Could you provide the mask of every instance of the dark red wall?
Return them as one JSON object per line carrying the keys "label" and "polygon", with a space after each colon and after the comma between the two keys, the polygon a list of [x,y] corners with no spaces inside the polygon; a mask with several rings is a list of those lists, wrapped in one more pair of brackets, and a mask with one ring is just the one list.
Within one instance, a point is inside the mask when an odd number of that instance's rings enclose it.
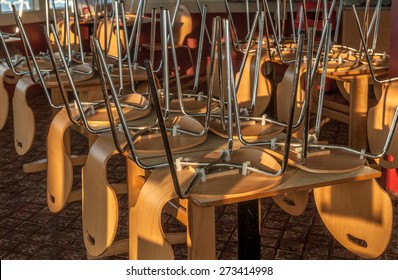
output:
{"label": "dark red wall", "polygon": [[[26,24],[25,27],[26,30],[33,49],[35,53],[46,50],[44,38],[41,26],[44,23],[34,23],[30,24]],[[192,14],[193,20],[193,32],[186,37],[186,42],[191,49],[195,65],[196,65],[197,50],[197,46],[200,30],[201,19],[200,14],[196,13]],[[247,32],[246,21],[246,13],[236,13],[233,15],[239,38],[244,38]],[[186,49],[181,49],[177,54],[181,68],[180,71],[184,75],[190,67],[191,64]],[[205,39],[202,57],[201,74],[205,73],[206,65],[210,52],[210,46],[206,36]],[[89,50],[89,42],[90,26],[85,26],[83,25],[81,30],[84,43],[85,50]],[[221,13],[209,13],[207,16],[207,27],[211,33],[212,22],[214,17],[218,16],[225,18],[227,14]],[[143,26],[141,42],[145,42],[149,43],[150,25],[148,24]],[[5,26],[0,29],[7,32],[13,32],[15,26]],[[140,54],[140,58],[147,58],[149,54],[142,51]],[[160,42],[160,36],[157,37],[157,42]],[[16,46],[21,49],[21,45],[17,44]],[[158,58],[161,54],[157,54]],[[159,27],[157,29],[159,32]]]}
{"label": "dark red wall", "polygon": [[390,78],[397,77],[398,75],[398,35],[397,37],[398,31],[398,1],[392,1],[391,8],[391,17],[392,21],[391,24],[392,24],[391,28],[390,55],[389,74]]}

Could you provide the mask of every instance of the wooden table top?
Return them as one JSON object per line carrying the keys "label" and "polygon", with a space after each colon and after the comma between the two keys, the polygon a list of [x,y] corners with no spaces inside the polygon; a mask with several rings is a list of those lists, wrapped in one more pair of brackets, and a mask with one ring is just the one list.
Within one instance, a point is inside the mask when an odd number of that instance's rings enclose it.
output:
{"label": "wooden table top", "polygon": [[206,207],[222,205],[246,201],[279,195],[287,193],[309,190],[315,188],[322,187],[354,181],[368,180],[369,179],[381,177],[381,172],[367,166],[365,166],[353,172],[336,174],[321,174],[311,173],[289,166],[285,173],[282,174],[282,183],[273,188],[255,193],[251,193],[246,196],[242,195],[236,198],[226,199],[221,196],[205,197],[198,196],[193,193],[191,197],[196,204],[202,207]]}
{"label": "wooden table top", "polygon": [[[208,196],[195,195],[195,191],[191,194],[191,198],[194,203],[202,207],[209,207],[228,204],[241,202],[256,199],[275,196],[287,193],[308,190],[315,188],[355,181],[367,180],[369,179],[381,177],[381,172],[367,166],[364,166],[354,171],[345,173],[335,174],[331,173],[323,174],[312,173],[289,166],[284,174],[282,174],[282,183],[273,188],[253,193],[252,191],[245,195],[241,195],[234,197],[229,197],[220,195]],[[174,153],[174,159],[177,157],[197,157],[208,153],[211,151],[222,149],[227,147],[227,140],[210,133],[209,132],[207,141],[203,144],[178,153]],[[165,156],[147,154],[140,156],[145,164],[152,164],[162,162],[166,162]],[[238,140],[234,140],[234,150],[243,146]]]}
{"label": "wooden table top", "polygon": [[[332,63],[328,63],[327,76],[331,78],[335,77],[338,78],[349,78],[355,76],[366,75],[370,76],[371,72],[369,66],[363,63],[349,62],[338,63],[333,61]],[[376,76],[382,75],[388,73],[388,65],[383,64],[381,65],[374,66],[374,71]],[[319,74],[323,71],[322,67],[319,67]]]}

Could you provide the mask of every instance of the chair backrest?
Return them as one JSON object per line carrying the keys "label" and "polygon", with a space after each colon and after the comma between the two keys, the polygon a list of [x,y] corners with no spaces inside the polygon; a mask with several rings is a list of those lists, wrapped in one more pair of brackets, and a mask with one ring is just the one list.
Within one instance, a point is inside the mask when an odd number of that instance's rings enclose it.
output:
{"label": "chair backrest", "polygon": [[[146,166],[141,163],[137,154],[134,142],[135,139],[131,132],[124,115],[122,109],[116,89],[109,70],[107,67],[106,59],[98,39],[92,38],[94,54],[94,57],[98,66],[100,80],[104,96],[104,100],[108,115],[110,127],[116,148],[119,153],[136,162],[143,169],[158,167],[159,165],[151,166]],[[140,132],[135,134],[135,136],[143,135],[147,132],[151,131],[151,126],[149,123],[147,127],[142,128]],[[119,127],[116,127],[115,120],[112,110],[112,106],[115,106],[117,115],[120,122]],[[120,141],[126,142],[126,145],[122,145]]]}
{"label": "chair backrest", "polygon": [[[66,33],[67,28],[66,28],[64,19],[57,19],[57,21],[56,26],[57,24],[58,37],[62,46],[66,46],[67,42]],[[79,39],[77,38],[78,34],[75,33],[73,29],[74,24],[74,20],[72,18],[70,21],[70,43],[73,47],[71,48],[78,50]],[[54,39],[52,34],[51,39],[51,41],[54,45],[55,43]]]}
{"label": "chair backrest", "polygon": [[[98,23],[97,31],[95,32],[96,36],[100,42],[103,50],[106,50],[108,55],[112,57],[117,58],[118,57],[117,44],[116,24],[110,19],[106,20],[108,21],[102,20]],[[125,38],[124,31],[121,27],[120,32],[120,37],[122,49],[122,56],[126,55],[126,43]],[[104,45],[106,41],[106,46]]]}
{"label": "chair backrest", "polygon": [[[175,20],[173,27],[173,33],[175,45],[177,47],[184,45],[184,41],[186,40],[187,35],[188,35],[192,32],[193,28],[193,24],[192,17],[187,7],[183,5],[179,5]],[[174,10],[169,13],[174,14]]]}
{"label": "chair backrest", "polygon": [[[40,69],[34,53],[28,38],[22,21],[16,10],[13,4],[13,11],[15,19],[16,24],[19,29],[21,33],[21,39],[23,43],[23,49],[25,54],[27,67],[28,65],[29,72],[32,82],[41,84],[44,92],[51,107],[57,109],[62,108],[58,105],[53,104],[52,99],[49,92],[46,87],[44,79],[43,73]],[[34,65],[32,67],[31,63]]]}
{"label": "chair backrest", "polygon": [[[45,24],[48,32],[50,24],[50,19],[52,18],[55,29],[55,34],[59,39],[63,47],[66,51],[69,65],[70,65],[72,58],[75,62],[80,61],[81,63],[85,63],[85,55],[84,53],[80,26],[77,0],[70,0],[65,2],[62,18],[57,18],[54,8],[50,13],[49,3],[48,2],[45,8],[46,18],[46,22]],[[54,37],[54,33],[51,39],[52,45],[55,45]],[[47,0],[52,2],[52,5],[56,5],[55,4],[54,0]]]}

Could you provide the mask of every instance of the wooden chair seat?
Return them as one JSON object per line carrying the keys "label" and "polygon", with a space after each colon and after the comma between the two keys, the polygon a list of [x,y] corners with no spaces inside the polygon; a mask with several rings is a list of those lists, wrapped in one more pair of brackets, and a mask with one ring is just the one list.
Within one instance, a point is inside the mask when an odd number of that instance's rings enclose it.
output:
{"label": "wooden chair seat", "polygon": [[[153,50],[156,51],[161,51],[162,49],[162,45],[159,43],[155,43],[153,46]],[[146,50],[150,50],[151,45],[146,43],[142,43],[144,44],[141,44],[141,47]]]}
{"label": "wooden chair seat", "polygon": [[[109,120],[106,108],[102,107],[100,108],[96,108],[94,114],[88,116],[87,120],[89,125],[94,129],[100,129],[110,127]],[[131,121],[142,118],[148,115],[151,111],[151,106],[148,106],[146,110],[140,110],[130,107],[123,107],[122,110],[124,114],[127,121]],[[148,105],[148,101],[140,94],[128,94],[119,99],[122,104],[133,105],[143,107]],[[115,107],[112,107],[112,111],[114,118],[115,123],[119,123],[118,115]],[[73,113],[77,116],[79,115],[76,108]]]}
{"label": "wooden chair seat", "polygon": [[[198,113],[206,113],[207,99],[204,99],[199,101],[197,98],[193,97],[188,97],[183,99],[185,111],[188,113],[193,113],[191,114]],[[177,99],[172,99],[169,105],[170,105],[170,112],[172,112],[176,113],[181,112],[179,100]]]}
{"label": "wooden chair seat", "polygon": [[392,229],[392,216],[393,214],[391,200],[389,196],[378,184],[374,179],[363,181],[355,181],[348,183],[313,189],[316,206],[321,217],[326,226],[339,243],[352,252],[357,255],[366,258],[377,258],[385,251],[389,243]]}
{"label": "wooden chair seat", "polygon": [[[344,60],[354,61],[358,61],[359,55],[359,51],[345,46],[337,45],[333,45],[332,48],[332,53],[330,57],[330,58],[334,59],[338,59],[340,57]],[[371,53],[369,55],[373,66],[377,68],[384,67],[382,68],[388,67],[389,61],[389,57],[387,54],[383,53]],[[361,63],[368,64],[367,60],[362,57],[361,58]]]}
{"label": "wooden chair seat", "polygon": [[[164,155],[164,146],[162,138],[159,133],[155,134],[146,135],[138,137],[134,144],[137,154],[155,154]],[[207,137],[207,133],[200,137],[181,133],[175,136],[174,137],[171,132],[168,133],[170,145],[173,152],[181,151],[189,148],[197,146],[205,142]],[[179,128],[196,133],[200,133],[204,128],[202,124],[197,120],[190,117],[184,116],[178,116],[169,120],[166,124],[167,128],[171,128],[175,126],[179,126]]]}
{"label": "wooden chair seat", "polygon": [[[86,63],[85,64],[81,64],[81,62],[74,63],[74,65],[70,67],[71,71],[79,72],[78,74],[81,72],[85,73],[89,76],[83,77],[78,77],[78,75],[74,77],[78,80],[88,79],[93,77],[93,75],[89,75],[89,73],[93,72],[91,70],[92,56],[85,54],[85,59]],[[36,62],[38,66],[41,71],[53,71],[53,66],[51,62],[50,58],[40,57],[36,57]],[[23,72],[21,71],[25,72],[29,71],[29,68],[27,64],[26,60],[25,60],[17,66],[17,70]],[[33,61],[31,58],[29,61],[32,69],[34,69]],[[61,59],[59,53],[55,53],[56,59],[60,60]],[[47,78],[52,81],[55,82],[55,75],[54,78]],[[64,79],[66,80],[66,76],[65,75]],[[73,57],[72,60],[74,59]]]}
{"label": "wooden chair seat", "polygon": [[[146,81],[148,78],[147,79],[147,74],[144,68],[137,66],[138,67],[133,67],[132,70],[134,81],[138,82],[142,81]],[[126,80],[130,78],[129,70],[127,67],[123,67],[122,70],[122,75],[123,79],[127,79]],[[115,67],[113,67],[110,72],[113,78],[114,77],[119,77],[119,68]]]}
{"label": "wooden chair seat", "polygon": [[389,57],[384,55],[385,54],[375,54],[371,55],[371,62],[375,69],[386,68],[388,69],[389,63]]}
{"label": "wooden chair seat", "polygon": [[[292,151],[290,152],[289,157],[288,164],[295,167],[311,173],[344,173],[353,171],[358,169],[365,164],[365,159],[361,159],[358,155],[355,155],[351,153],[339,150],[329,150],[324,153],[320,150],[320,154],[316,154],[316,151],[312,156],[310,152],[309,158],[307,156],[307,161],[305,165],[300,164],[300,160],[298,157],[296,152]],[[273,150],[267,150],[268,153],[277,158],[282,159],[283,155],[283,151],[281,149]]]}
{"label": "wooden chair seat", "polygon": [[[199,182],[192,193],[192,199],[199,198],[211,198],[218,197],[228,199],[236,197],[244,194],[247,195],[272,188],[278,185],[282,181],[282,176],[267,176],[256,173],[250,173],[249,175],[243,176],[239,170],[235,170],[231,171],[228,170],[218,173],[211,174],[207,177],[205,182]],[[232,152],[230,163],[241,164],[248,161],[253,167],[270,172],[274,172],[280,169],[280,165],[274,158],[264,151],[259,149],[245,147]],[[215,153],[210,153],[202,158],[211,157]],[[192,170],[186,170],[185,172],[192,172]]]}
{"label": "wooden chair seat", "polygon": [[341,45],[339,45],[333,44],[331,48],[331,53],[329,54],[329,58],[334,59],[338,59],[340,58],[344,60],[355,61],[357,61],[359,54],[358,50],[348,47]]}
{"label": "wooden chair seat", "polygon": [[338,61],[328,61],[327,70],[328,72],[345,71],[349,71],[347,70],[353,69],[359,66],[360,65],[358,62],[354,61],[342,61],[341,63]]}
{"label": "wooden chair seat", "polygon": [[[170,178],[168,168],[164,168],[154,170],[137,194],[136,199],[130,211],[131,219],[132,223],[130,227],[130,257],[133,259],[174,259],[174,254],[170,242],[167,238],[162,228],[161,219],[162,210],[167,202],[177,197],[175,193],[171,177]],[[188,200],[194,203],[195,197],[206,198],[211,198],[215,196],[226,199],[254,193],[277,186],[281,181],[281,177],[275,177],[267,176],[251,173],[245,176],[235,172],[226,171],[216,174],[210,175],[205,182],[201,182],[195,187]],[[231,152],[231,162],[242,162],[248,160],[255,166],[260,167],[260,166],[274,171],[280,168],[279,164],[271,157],[264,152],[256,149],[246,148]],[[209,248],[198,248],[207,251],[203,252],[201,256],[210,259],[215,258],[215,245],[212,240],[215,238],[214,220],[207,221],[208,227],[201,227],[200,213],[194,221],[188,218],[187,225],[190,232],[196,234],[206,236],[209,240]],[[177,173],[180,184],[184,190],[194,173],[187,168]],[[190,235],[187,240],[188,246],[193,241]],[[190,248],[188,248],[188,259],[191,255]],[[204,157],[213,157],[212,152]],[[190,217],[190,207],[187,211],[187,216]]]}
{"label": "wooden chair seat", "polygon": [[[283,127],[270,123],[261,124],[261,121],[241,121],[241,132],[245,139],[262,140],[269,140],[280,134],[284,131]],[[224,138],[228,138],[228,131],[224,131],[222,128],[221,121],[218,119],[214,119],[210,121],[210,130],[217,135]],[[239,139],[236,131],[236,126],[234,122],[233,133],[235,139]]]}
{"label": "wooden chair seat", "polygon": [[[76,65],[71,68],[82,72],[84,72],[88,74],[83,74],[75,72],[71,70],[72,81],[73,79],[74,83],[78,85],[79,83],[91,80],[91,79],[95,78],[96,74],[94,70],[90,72],[90,66],[86,65]],[[47,88],[54,88],[59,86],[58,83],[55,73],[51,75],[45,77],[45,83]],[[60,76],[65,86],[69,85],[66,73],[61,72]],[[53,68],[50,69],[53,70]]]}
{"label": "wooden chair seat", "polygon": [[[36,60],[40,69],[44,71],[52,71],[53,69],[53,67],[50,60],[48,59],[42,59],[36,58]],[[29,71],[26,60],[25,61],[21,63],[18,67],[18,70],[23,71]],[[32,61],[30,61],[31,66],[32,65]],[[34,67],[33,65],[32,68]]]}

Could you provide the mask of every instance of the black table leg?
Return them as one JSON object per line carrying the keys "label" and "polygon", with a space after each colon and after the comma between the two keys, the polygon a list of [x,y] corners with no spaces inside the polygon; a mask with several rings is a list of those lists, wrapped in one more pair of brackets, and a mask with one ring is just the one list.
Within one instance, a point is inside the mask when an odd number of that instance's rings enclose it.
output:
{"label": "black table leg", "polygon": [[248,260],[261,259],[261,250],[260,227],[259,217],[261,208],[260,200],[254,200],[238,203],[238,258],[244,260]]}

